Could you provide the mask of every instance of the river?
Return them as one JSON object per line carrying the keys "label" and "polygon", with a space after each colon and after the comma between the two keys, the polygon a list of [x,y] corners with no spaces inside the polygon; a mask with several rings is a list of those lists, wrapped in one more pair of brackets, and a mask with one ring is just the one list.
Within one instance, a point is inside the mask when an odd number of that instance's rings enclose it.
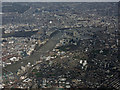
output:
{"label": "river", "polygon": [[[22,66],[24,66],[28,64],[29,61],[31,64],[35,63],[36,60],[39,60],[41,55],[46,55],[48,51],[52,50],[62,37],[64,32],[64,30],[60,30],[60,32],[58,29],[58,33],[52,35],[51,37],[46,44],[42,46],[30,56],[25,58],[24,59],[17,62],[13,64],[6,67],[5,68],[10,71],[14,73],[17,72],[18,69]],[[86,33],[86,30],[92,30],[90,31],[95,32],[101,30],[101,28],[91,28],[93,29],[87,28],[82,28],[78,30],[82,31],[84,31],[80,33]],[[80,35],[80,38],[83,39],[87,39],[92,38],[88,35],[85,35],[84,37],[84,35]]]}
{"label": "river", "polygon": [[49,39],[47,43],[39,48],[39,50],[35,51],[31,56],[24,58],[24,59],[10,65],[4,68],[14,73],[17,72],[18,69],[22,66],[24,66],[28,64],[29,61],[32,65],[36,60],[39,60],[41,55],[43,55],[47,54],[48,49],[49,51],[52,50],[62,37],[63,33],[59,31],[59,33],[55,34]]}

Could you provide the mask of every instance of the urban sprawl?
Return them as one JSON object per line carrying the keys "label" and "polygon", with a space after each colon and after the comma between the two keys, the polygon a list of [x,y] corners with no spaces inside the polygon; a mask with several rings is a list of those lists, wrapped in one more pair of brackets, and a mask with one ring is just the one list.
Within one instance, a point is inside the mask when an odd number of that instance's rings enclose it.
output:
{"label": "urban sprawl", "polygon": [[118,27],[118,15],[117,11],[118,7],[118,3],[84,3],[76,2],[78,3],[71,2],[67,3],[44,3],[3,3],[2,7],[3,11],[2,14],[3,24],[1,28],[2,30],[2,64],[3,68],[2,75],[3,80],[0,86],[3,88],[22,88],[20,89],[29,88],[109,88],[120,89],[120,81],[119,77],[120,67],[120,63],[118,59],[118,41],[117,37]]}

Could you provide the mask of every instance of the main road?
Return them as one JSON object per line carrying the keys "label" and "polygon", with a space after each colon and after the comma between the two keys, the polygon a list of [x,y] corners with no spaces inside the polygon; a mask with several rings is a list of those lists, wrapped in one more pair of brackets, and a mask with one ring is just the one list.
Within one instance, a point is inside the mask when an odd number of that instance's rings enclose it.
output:
{"label": "main road", "polygon": [[52,50],[62,37],[63,33],[60,31],[58,31],[58,33],[53,35],[48,41],[45,45],[42,46],[30,56],[25,58],[24,59],[10,65],[4,68],[14,73],[16,73],[19,68],[21,68],[21,66],[24,66],[28,64],[29,61],[32,65],[36,60],[39,60],[41,55],[43,55],[47,54],[47,52]]}

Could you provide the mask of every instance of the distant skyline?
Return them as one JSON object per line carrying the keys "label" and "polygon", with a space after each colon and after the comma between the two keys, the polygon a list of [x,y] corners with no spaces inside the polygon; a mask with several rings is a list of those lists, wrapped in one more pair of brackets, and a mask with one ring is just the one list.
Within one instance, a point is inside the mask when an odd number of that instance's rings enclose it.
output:
{"label": "distant skyline", "polygon": [[0,1],[5,2],[119,2],[120,0],[0,0]]}

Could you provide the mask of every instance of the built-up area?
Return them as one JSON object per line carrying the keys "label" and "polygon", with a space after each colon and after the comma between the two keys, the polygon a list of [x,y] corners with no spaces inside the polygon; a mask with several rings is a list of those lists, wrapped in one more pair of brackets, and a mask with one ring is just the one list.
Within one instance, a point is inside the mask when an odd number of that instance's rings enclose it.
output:
{"label": "built-up area", "polygon": [[[120,82],[119,78],[120,64],[118,58],[118,47],[117,49],[118,43],[117,34],[118,30],[117,25],[117,12],[115,8],[117,8],[117,3],[22,3],[24,8],[21,13],[20,9],[12,11],[8,9],[3,10],[3,20],[4,25],[2,26],[3,32],[2,44],[3,78],[3,82],[2,86],[6,88],[109,88],[120,89]],[[9,7],[9,4],[13,7],[18,7],[15,5],[21,5],[21,3],[3,3],[3,7]]]}

